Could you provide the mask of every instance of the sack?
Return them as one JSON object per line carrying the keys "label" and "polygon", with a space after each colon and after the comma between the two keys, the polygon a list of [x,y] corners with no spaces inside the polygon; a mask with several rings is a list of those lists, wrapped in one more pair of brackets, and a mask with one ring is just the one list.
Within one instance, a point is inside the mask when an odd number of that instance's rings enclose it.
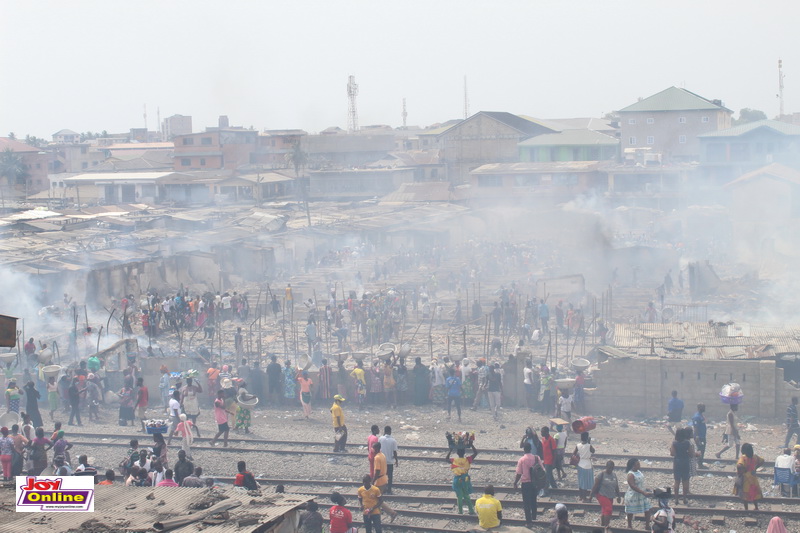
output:
{"label": "sack", "polygon": [[540,461],[537,461],[533,467],[530,467],[530,477],[533,484],[536,490],[542,490],[547,488],[548,484],[547,475]]}
{"label": "sack", "polygon": [[577,453],[573,453],[570,458],[569,463],[569,464],[573,466],[577,466],[578,465],[580,461],[580,457]]}

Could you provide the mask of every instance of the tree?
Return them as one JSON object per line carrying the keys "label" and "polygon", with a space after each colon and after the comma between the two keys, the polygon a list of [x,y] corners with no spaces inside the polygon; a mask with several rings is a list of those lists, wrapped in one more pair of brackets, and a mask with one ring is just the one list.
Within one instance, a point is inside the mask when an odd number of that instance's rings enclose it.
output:
{"label": "tree", "polygon": [[16,140],[16,136],[14,132],[9,132],[8,134],[8,138],[12,140]]}
{"label": "tree", "polygon": [[757,121],[767,119],[767,115],[763,111],[747,108],[742,108],[739,113],[739,118],[732,120],[732,125],[739,125]]}
{"label": "tree", "polygon": [[6,148],[0,155],[0,177],[5,177],[9,185],[20,184],[24,184],[25,180],[28,176],[27,167],[22,156],[14,151],[10,148]]}
{"label": "tree", "polygon": [[36,147],[42,147],[48,144],[45,139],[36,137],[37,136],[32,136],[27,133],[24,142],[29,145]]}

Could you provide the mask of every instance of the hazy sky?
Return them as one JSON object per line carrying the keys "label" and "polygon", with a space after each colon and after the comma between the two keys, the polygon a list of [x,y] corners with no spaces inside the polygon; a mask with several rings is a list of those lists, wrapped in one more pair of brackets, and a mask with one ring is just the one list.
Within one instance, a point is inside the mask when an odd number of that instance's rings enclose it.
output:
{"label": "hazy sky", "polygon": [[796,28],[800,7],[796,0],[766,2],[655,0],[524,1],[256,1],[1,1],[0,12],[0,134],[49,136],[60,129],[120,132],[143,125],[143,104],[147,104],[149,128],[156,129],[156,107],[163,117],[175,114],[192,115],[195,132],[216,124],[218,115],[227,114],[232,124],[259,128],[303,128],[312,133],[333,125],[347,127],[346,78],[353,73],[359,86],[359,124],[401,125],[402,98],[407,98],[408,125],[427,125],[463,116],[463,77],[467,75],[470,111],[505,111],[545,118],[599,116],[675,84],[709,98],[719,98],[736,111],[743,107],[762,109],[771,117],[777,114],[777,59],[784,60],[786,112],[800,110],[800,48]]}

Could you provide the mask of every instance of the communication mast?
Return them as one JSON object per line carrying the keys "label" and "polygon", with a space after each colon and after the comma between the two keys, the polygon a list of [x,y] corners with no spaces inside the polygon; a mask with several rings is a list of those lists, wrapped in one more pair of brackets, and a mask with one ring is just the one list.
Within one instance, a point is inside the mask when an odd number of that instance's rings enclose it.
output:
{"label": "communication mast", "polygon": [[465,74],[464,79],[464,117],[465,119],[469,117],[469,103],[467,87],[467,78]]}
{"label": "communication mast", "polygon": [[403,128],[406,128],[407,122],[407,113],[406,102],[406,98],[403,98],[402,103],[402,122]]}
{"label": "communication mast", "polygon": [[147,108],[145,103],[144,106],[144,112],[143,114],[145,131],[147,131]]}
{"label": "communication mast", "polygon": [[347,90],[349,106],[348,107],[348,132],[353,133],[358,131],[358,118],[356,100],[358,93],[358,86],[355,81],[355,77],[351,74],[348,79]]}
{"label": "communication mast", "polygon": [[779,91],[778,95],[779,101],[779,114],[778,119],[780,120],[784,115],[784,78],[785,76],[782,72],[782,61],[780,58],[778,61],[779,87]]}

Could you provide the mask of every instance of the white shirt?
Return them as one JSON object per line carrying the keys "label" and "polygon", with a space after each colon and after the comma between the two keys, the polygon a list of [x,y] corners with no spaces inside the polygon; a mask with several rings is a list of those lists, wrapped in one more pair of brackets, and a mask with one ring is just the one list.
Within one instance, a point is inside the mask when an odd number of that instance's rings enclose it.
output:
{"label": "white shirt", "polygon": [[577,466],[583,469],[591,469],[592,467],[591,456],[592,458],[591,449],[591,445],[587,443],[586,444],[581,442],[577,446],[577,450],[580,460]]}
{"label": "white shirt", "polygon": [[169,404],[170,416],[177,417],[175,418],[179,417],[180,413],[180,402],[174,398],[170,398]]}
{"label": "white shirt", "polygon": [[381,451],[386,457],[388,464],[392,464],[394,459],[394,455],[397,451],[399,447],[396,440],[390,435],[384,435],[379,438],[379,442],[381,445]]}
{"label": "white shirt", "polygon": [[533,370],[530,368],[525,367],[523,372],[524,374],[524,384],[529,385],[533,384],[532,383],[532,376]]}
{"label": "white shirt", "polygon": [[573,402],[573,396],[566,397],[562,396],[559,400],[559,405],[562,412],[571,413]]}
{"label": "white shirt", "polygon": [[794,457],[791,455],[786,455],[782,454],[775,458],[774,465],[775,468],[794,468]]}

